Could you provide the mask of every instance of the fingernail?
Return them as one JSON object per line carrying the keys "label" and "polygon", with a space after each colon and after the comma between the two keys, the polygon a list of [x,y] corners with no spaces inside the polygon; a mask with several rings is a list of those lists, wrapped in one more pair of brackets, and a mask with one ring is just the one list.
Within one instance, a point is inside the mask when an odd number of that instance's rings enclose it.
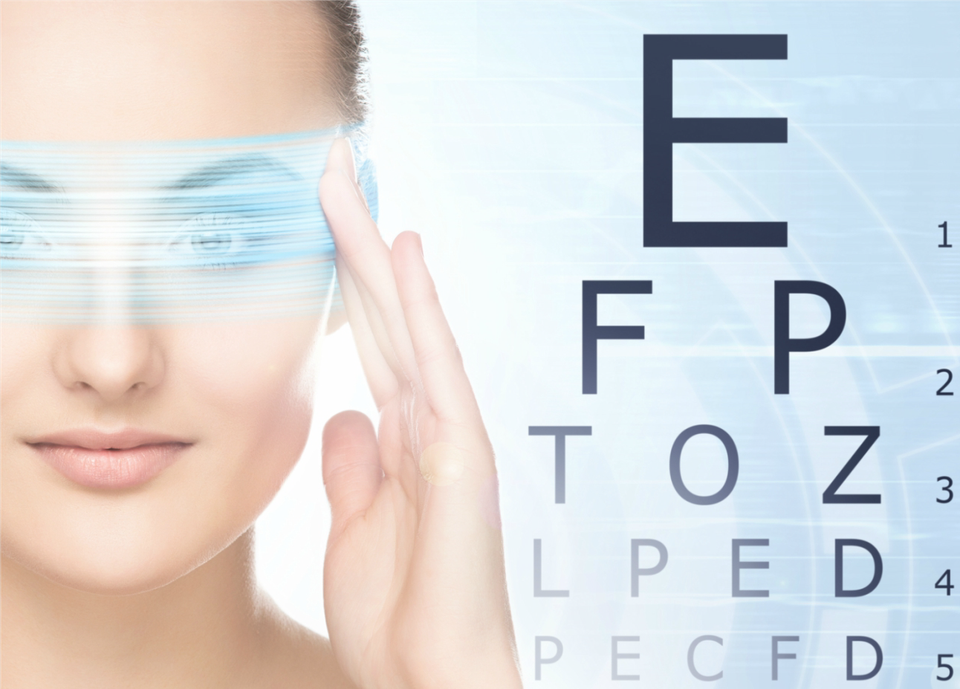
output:
{"label": "fingernail", "polygon": [[339,140],[340,145],[344,148],[343,154],[345,159],[346,169],[349,178],[356,184],[357,174],[353,151],[353,148],[348,139],[344,138]]}
{"label": "fingernail", "polygon": [[370,211],[363,190],[355,180],[351,178],[347,171],[342,168],[338,168],[338,174],[346,180],[357,198],[369,214]]}
{"label": "fingernail", "polygon": [[331,145],[327,155],[327,170],[342,169],[345,165],[343,148],[342,143],[343,139],[336,139]]}

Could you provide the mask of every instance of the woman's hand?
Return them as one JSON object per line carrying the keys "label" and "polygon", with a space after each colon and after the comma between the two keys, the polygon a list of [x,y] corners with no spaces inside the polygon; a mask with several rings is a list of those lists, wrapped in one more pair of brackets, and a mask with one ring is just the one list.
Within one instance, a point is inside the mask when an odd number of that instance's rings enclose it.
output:
{"label": "woman's hand", "polygon": [[344,411],[327,422],[323,437],[323,476],[333,515],[324,569],[324,602],[332,646],[343,671],[362,689],[505,688],[521,687],[505,581],[494,455],[456,345],[423,259],[419,235],[403,232],[390,249],[381,238],[357,184],[349,143],[339,139],[332,147],[320,188],[320,199],[337,246],[337,270],[346,310],[371,390],[380,413],[379,434],[364,415]]}

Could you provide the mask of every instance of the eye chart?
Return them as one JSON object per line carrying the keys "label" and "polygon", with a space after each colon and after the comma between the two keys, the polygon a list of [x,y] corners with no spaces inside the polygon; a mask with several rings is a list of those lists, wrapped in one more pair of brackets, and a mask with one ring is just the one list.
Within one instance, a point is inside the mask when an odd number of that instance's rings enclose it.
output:
{"label": "eye chart", "polygon": [[612,687],[960,687],[960,4],[949,2],[590,2],[372,3],[366,5],[384,233],[420,229],[498,454],[507,572],[525,685],[555,688]]}

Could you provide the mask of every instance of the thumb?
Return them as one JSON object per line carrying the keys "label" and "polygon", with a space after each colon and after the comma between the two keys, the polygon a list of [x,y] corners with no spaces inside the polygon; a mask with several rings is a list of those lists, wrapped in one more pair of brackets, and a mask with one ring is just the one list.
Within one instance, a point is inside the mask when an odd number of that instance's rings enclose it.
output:
{"label": "thumb", "polygon": [[322,442],[322,464],[323,478],[332,514],[331,540],[335,539],[352,520],[366,511],[376,496],[383,474],[380,463],[378,443],[372,423],[364,414],[356,411],[344,411],[332,417],[324,427]]}

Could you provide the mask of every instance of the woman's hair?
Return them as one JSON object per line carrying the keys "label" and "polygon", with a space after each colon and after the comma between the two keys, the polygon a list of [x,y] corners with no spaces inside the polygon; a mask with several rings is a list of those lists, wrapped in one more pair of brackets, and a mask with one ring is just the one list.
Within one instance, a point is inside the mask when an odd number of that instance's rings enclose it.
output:
{"label": "woman's hair", "polygon": [[367,115],[368,103],[366,67],[367,63],[367,53],[360,23],[360,16],[354,0],[315,0],[324,20],[324,27],[329,33],[332,50],[333,89],[339,99],[338,108],[340,116],[348,123],[357,123],[363,121]]}

